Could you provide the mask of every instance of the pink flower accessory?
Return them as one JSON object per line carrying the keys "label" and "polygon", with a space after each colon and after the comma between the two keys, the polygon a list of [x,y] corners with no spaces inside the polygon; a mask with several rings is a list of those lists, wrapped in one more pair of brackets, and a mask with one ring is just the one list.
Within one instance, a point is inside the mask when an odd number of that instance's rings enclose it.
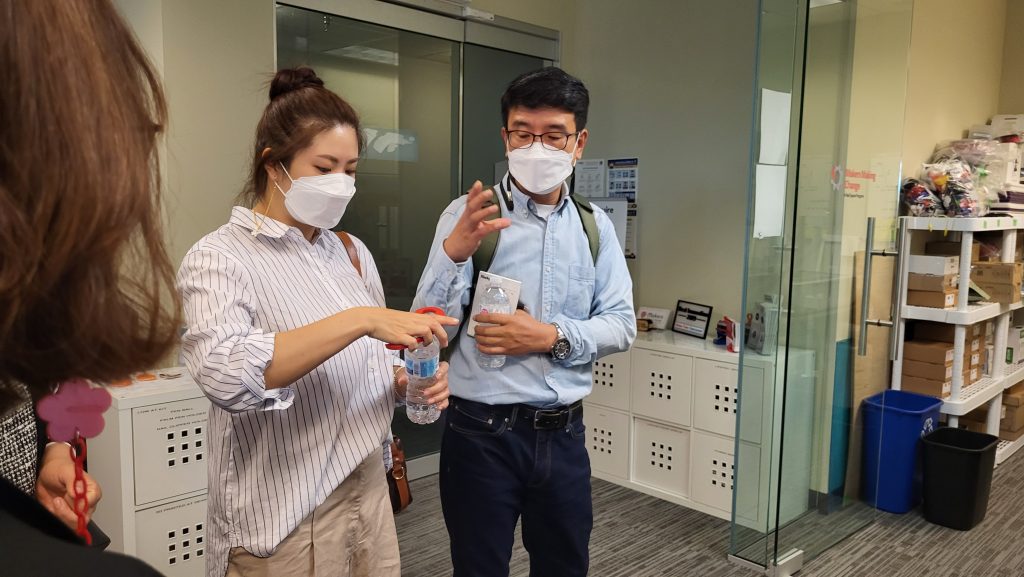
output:
{"label": "pink flower accessory", "polygon": [[88,506],[84,476],[84,464],[87,457],[87,447],[84,439],[98,436],[104,427],[103,413],[111,406],[111,396],[103,387],[92,387],[86,380],[76,379],[64,383],[53,393],[41,399],[37,404],[37,412],[41,419],[47,422],[47,435],[50,440],[66,442],[70,445],[70,454],[75,464],[75,477],[73,486],[74,508],[78,521],[76,533],[91,545],[91,535],[88,530],[85,516]]}
{"label": "pink flower accessory", "polygon": [[103,413],[111,406],[111,396],[103,387],[92,387],[85,380],[77,379],[61,384],[56,392],[41,399],[37,405],[38,414],[47,424],[47,435],[51,441],[67,442],[71,443],[76,437],[91,438],[98,436],[104,427]]}

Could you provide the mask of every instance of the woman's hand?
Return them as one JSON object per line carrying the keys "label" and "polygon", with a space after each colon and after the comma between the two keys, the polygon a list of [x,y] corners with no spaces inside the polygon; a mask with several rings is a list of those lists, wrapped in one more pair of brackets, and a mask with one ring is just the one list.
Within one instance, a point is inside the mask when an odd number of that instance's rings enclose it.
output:
{"label": "woman's hand", "polygon": [[[68,445],[61,443],[56,443],[45,449],[36,484],[36,498],[46,509],[73,530],[77,529],[77,517],[74,511],[74,495],[75,467]],[[83,472],[85,483],[87,506],[84,520],[88,523],[102,495],[101,488],[89,474]]]}
{"label": "woman's hand", "polygon": [[429,404],[437,406],[438,410],[443,410],[447,408],[449,404],[449,395],[448,374],[449,364],[446,362],[441,362],[436,373],[437,382],[433,385],[425,390],[425,394]]}
{"label": "woman's hand", "polygon": [[427,314],[420,314],[375,307],[365,307],[357,310],[363,324],[366,329],[366,335],[384,342],[404,345],[410,349],[418,349],[417,337],[422,338],[424,344],[430,344],[436,336],[442,349],[448,345],[448,338],[443,326],[458,326],[459,320],[450,317]]}
{"label": "woman's hand", "polygon": [[[437,382],[433,385],[425,390],[426,395],[428,400],[428,404],[435,405],[442,411],[449,405],[449,397],[448,374],[449,364],[446,362],[440,362],[436,374]],[[395,397],[400,400],[405,400],[409,380],[408,375],[404,368],[398,368],[395,374],[394,387]]]}

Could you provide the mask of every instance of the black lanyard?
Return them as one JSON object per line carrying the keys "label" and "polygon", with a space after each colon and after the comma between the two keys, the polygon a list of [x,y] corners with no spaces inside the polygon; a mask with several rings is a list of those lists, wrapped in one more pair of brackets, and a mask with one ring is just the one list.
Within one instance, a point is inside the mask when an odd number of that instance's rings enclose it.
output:
{"label": "black lanyard", "polygon": [[[500,179],[498,185],[499,191],[510,214],[512,214],[514,210],[514,203],[511,190],[511,174],[507,172],[504,184]],[[575,174],[574,169],[570,177],[568,198],[574,194]]]}

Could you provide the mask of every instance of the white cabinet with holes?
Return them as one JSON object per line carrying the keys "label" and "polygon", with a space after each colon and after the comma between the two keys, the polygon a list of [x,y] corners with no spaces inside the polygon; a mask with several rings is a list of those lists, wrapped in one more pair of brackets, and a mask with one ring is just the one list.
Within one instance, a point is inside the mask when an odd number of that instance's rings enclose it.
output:
{"label": "white cabinet with holes", "polygon": [[631,384],[633,413],[685,426],[689,426],[691,419],[691,386],[693,357],[657,351],[643,350],[633,350],[631,364],[632,379]]}
{"label": "white cabinet with holes", "polygon": [[586,444],[590,456],[592,470],[624,480],[629,477],[630,418],[628,414],[588,403],[584,407],[586,432]]}
{"label": "white cabinet with holes", "polygon": [[[631,351],[600,358],[593,366],[594,386],[592,395],[585,400],[584,420],[587,428],[587,444],[594,476],[728,520],[735,490],[739,518],[751,525],[763,524],[768,496],[757,480],[770,472],[772,451],[761,449],[772,445],[772,411],[781,411],[782,388],[775,389],[776,380],[781,383],[783,371],[777,369],[773,357],[744,354],[743,381],[740,386],[740,356],[703,340],[665,331],[640,333]],[[789,350],[790,399],[813,393],[814,355],[811,351]],[[741,452],[735,456],[737,417],[742,420]],[[811,438],[810,425],[801,421],[794,435]],[[739,487],[735,484],[738,466],[749,480]],[[795,487],[792,491],[806,491],[808,487]]]}
{"label": "white cabinet with holes", "polygon": [[104,497],[94,516],[95,521],[111,539],[111,550],[137,556],[168,577],[191,577],[205,574],[205,539],[207,472],[206,426],[209,402],[182,367],[154,372],[158,379],[110,389],[114,402],[105,414],[105,431],[89,442],[88,469],[104,489]]}
{"label": "white cabinet with holes", "polygon": [[597,360],[592,366],[593,386],[592,392],[587,399],[587,402],[618,410],[628,411],[630,404],[630,365],[631,355],[629,351],[622,353],[615,353]]}

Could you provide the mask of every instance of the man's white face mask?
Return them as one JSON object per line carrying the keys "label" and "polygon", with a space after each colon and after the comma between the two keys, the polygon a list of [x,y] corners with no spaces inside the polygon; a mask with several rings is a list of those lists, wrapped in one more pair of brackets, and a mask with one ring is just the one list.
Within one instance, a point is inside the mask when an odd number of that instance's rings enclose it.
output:
{"label": "man's white face mask", "polygon": [[512,149],[507,153],[510,173],[526,191],[537,194],[549,192],[562,184],[572,173],[575,162],[575,152],[578,146],[579,136],[578,134],[572,152],[561,150],[552,150],[543,146],[540,141],[534,141],[529,147]]}

